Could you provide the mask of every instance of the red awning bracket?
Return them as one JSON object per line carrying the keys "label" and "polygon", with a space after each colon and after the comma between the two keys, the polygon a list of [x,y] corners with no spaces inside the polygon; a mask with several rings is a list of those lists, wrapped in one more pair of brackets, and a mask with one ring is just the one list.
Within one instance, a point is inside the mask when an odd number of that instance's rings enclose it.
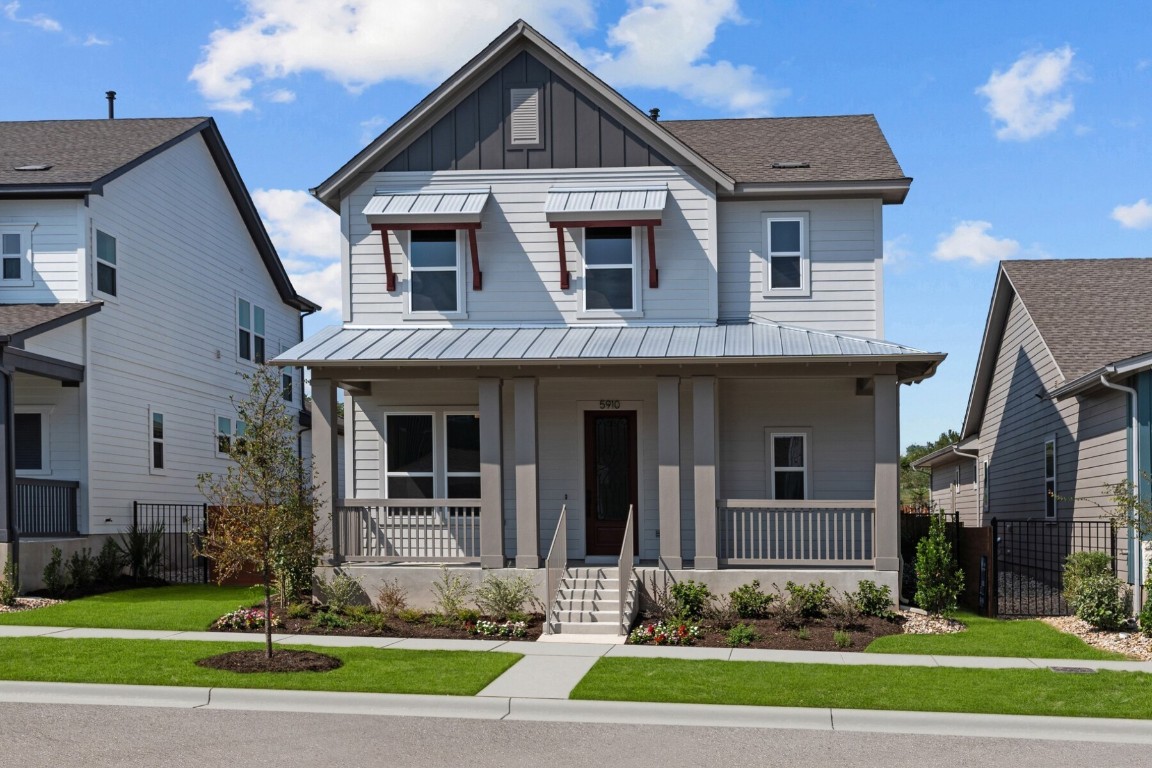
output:
{"label": "red awning bracket", "polygon": [[482,290],[482,274],[479,264],[476,231],[483,225],[471,223],[402,223],[372,224],[372,229],[381,234],[386,272],[386,290],[393,293],[396,289],[396,277],[393,267],[388,230],[406,231],[467,230],[468,244],[473,278],[472,283],[473,290]]}

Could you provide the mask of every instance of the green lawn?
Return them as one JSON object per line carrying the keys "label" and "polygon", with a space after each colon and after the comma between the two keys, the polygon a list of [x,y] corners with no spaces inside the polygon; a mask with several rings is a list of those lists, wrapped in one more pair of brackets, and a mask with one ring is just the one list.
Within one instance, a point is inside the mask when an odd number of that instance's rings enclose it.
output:
{"label": "green lawn", "polygon": [[270,673],[243,674],[198,667],[194,660],[229,651],[261,648],[259,644],[214,642],[102,639],[0,638],[0,679],[59,682],[276,689],[473,696],[522,657],[511,653],[455,651],[424,651],[359,648],[321,648],[304,645],[285,646],[316,651],[341,658],[345,666],[328,672]]}
{"label": "green lawn", "polygon": [[825,665],[666,659],[601,658],[570,695],[572,699],[807,707],[1129,718],[1152,718],[1152,678],[1144,673],[1106,672],[1085,675],[1056,673],[1046,670],[1013,670]]}
{"label": "green lawn", "polygon": [[261,588],[243,587],[224,587],[212,585],[180,585],[117,591],[88,597],[57,605],[25,611],[0,614],[0,624],[19,625],[195,631],[207,630],[214,619],[241,606],[254,605],[262,600]]}
{"label": "green lawn", "polygon": [[963,632],[940,635],[892,635],[875,639],[864,651],[870,653],[886,653],[1044,658],[1055,659],[1085,659],[1094,660],[1125,659],[1123,655],[1093,648],[1075,636],[1061,632],[1038,620],[996,620],[965,613],[956,617],[969,627]]}

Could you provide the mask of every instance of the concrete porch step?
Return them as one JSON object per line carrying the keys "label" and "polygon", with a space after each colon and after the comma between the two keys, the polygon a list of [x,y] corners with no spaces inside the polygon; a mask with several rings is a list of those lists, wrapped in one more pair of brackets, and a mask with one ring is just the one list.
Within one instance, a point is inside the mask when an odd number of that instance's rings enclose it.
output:
{"label": "concrete porch step", "polygon": [[615,596],[607,598],[593,599],[558,599],[554,605],[554,611],[569,611],[602,612],[614,611],[619,612],[619,599]]}
{"label": "concrete porch step", "polygon": [[561,635],[594,635],[617,634],[619,629],[617,625],[600,622],[553,622],[554,632]]}
{"label": "concrete porch step", "polygon": [[577,579],[563,578],[560,583],[560,589],[592,591],[590,590],[619,590],[619,579]]}

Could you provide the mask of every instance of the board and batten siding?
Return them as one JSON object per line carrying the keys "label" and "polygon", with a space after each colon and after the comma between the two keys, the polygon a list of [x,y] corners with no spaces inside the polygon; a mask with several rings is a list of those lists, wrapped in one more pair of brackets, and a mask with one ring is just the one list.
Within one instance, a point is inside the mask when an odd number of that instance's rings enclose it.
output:
{"label": "board and batten siding", "polygon": [[82,202],[75,200],[0,200],[0,229],[6,224],[35,224],[31,234],[32,252],[32,285],[0,285],[0,303],[62,303],[82,300],[83,287],[80,281],[82,263],[85,255],[85,238],[83,234],[84,208]]}
{"label": "board and batten siding", "polygon": [[[737,320],[756,314],[782,324],[876,338],[883,334],[880,286],[882,253],[881,201],[877,200],[853,200],[747,201],[721,199],[717,208],[719,257],[719,318]],[[765,241],[765,214],[807,212],[808,216],[808,251],[810,259],[811,295],[800,297],[764,297],[763,272]]]}
{"label": "board and batten siding", "polygon": [[[572,279],[570,289],[561,291],[557,237],[543,213],[548,190],[553,186],[639,186],[664,183],[670,189],[661,225],[655,228],[659,288],[649,288],[646,249],[639,255],[642,317],[632,322],[671,321],[714,322],[716,317],[715,197],[680,169],[668,167],[491,172],[463,171],[432,173],[379,173],[342,201],[346,257],[346,320],[358,325],[380,326],[429,322],[461,326],[511,322],[534,323],[579,323],[596,321],[578,318],[582,287],[579,230],[565,230],[567,260]],[[479,292],[471,289],[471,265],[466,257],[464,273],[466,320],[406,320],[404,315],[408,300],[407,233],[388,232],[398,290],[387,293],[382,241],[361,212],[377,189],[406,190],[453,187],[458,188],[492,187],[477,237],[483,288]]]}
{"label": "board and batten siding", "polygon": [[[192,136],[106,185],[103,195],[90,198],[89,243],[97,228],[117,237],[117,297],[92,296],[105,302],[101,311],[89,319],[87,386],[90,451],[90,533],[112,533],[131,522],[132,502],[202,503],[195,479],[200,472],[223,472],[227,461],[215,456],[215,414],[235,415],[231,397],[242,397],[248,389],[238,373],[255,371],[255,366],[238,358],[236,301],[240,296],[266,309],[267,357],[300,340],[297,310],[283,304],[202,138]],[[163,474],[150,474],[149,405],[165,415],[166,468]],[[300,408],[302,384],[297,370],[293,407]],[[93,258],[86,261],[92,285]]]}
{"label": "board and batten siding", "polygon": [[990,458],[990,511],[982,523],[987,524],[990,518],[1009,519],[1043,518],[1045,513],[1044,443],[1055,435],[1057,458],[1058,519],[1102,519],[1103,514],[1096,503],[1111,506],[1104,486],[1127,478],[1127,431],[1128,407],[1124,393],[1112,391],[1055,402],[1043,395],[1062,382],[1058,368],[1018,295],[1013,297],[990,385],[980,433],[980,456]]}

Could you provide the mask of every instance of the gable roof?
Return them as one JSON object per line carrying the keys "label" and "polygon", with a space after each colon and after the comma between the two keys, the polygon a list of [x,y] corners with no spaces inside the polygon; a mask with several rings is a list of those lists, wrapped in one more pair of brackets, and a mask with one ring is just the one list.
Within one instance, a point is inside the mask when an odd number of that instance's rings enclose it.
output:
{"label": "gable roof", "polygon": [[1130,258],[1103,259],[1017,260],[1001,262],[990,308],[961,436],[968,437],[978,431],[1013,296],[1019,298],[1050,353],[1063,381],[1072,383],[1112,364],[1152,352],[1152,306],[1141,287],[1152,287],[1152,259]]}
{"label": "gable roof", "polygon": [[740,185],[799,185],[840,182],[848,184],[883,181],[892,181],[889,202],[902,202],[911,182],[900,166],[874,116],[862,115],[663,121],[659,124],[713,162]]}
{"label": "gable roof", "polygon": [[[102,194],[105,185],[154,156],[194,135],[202,136],[236,207],[284,303],[301,311],[312,312],[321,308],[296,292],[279,258],[213,118],[195,117],[191,118],[158,118],[0,122],[0,198],[57,197],[82,197],[89,194]],[[41,170],[16,170],[28,166],[49,166]]]}
{"label": "gable roof", "polygon": [[43,333],[99,311],[103,302],[78,302],[58,304],[0,304],[0,344],[18,343],[30,337]]}

